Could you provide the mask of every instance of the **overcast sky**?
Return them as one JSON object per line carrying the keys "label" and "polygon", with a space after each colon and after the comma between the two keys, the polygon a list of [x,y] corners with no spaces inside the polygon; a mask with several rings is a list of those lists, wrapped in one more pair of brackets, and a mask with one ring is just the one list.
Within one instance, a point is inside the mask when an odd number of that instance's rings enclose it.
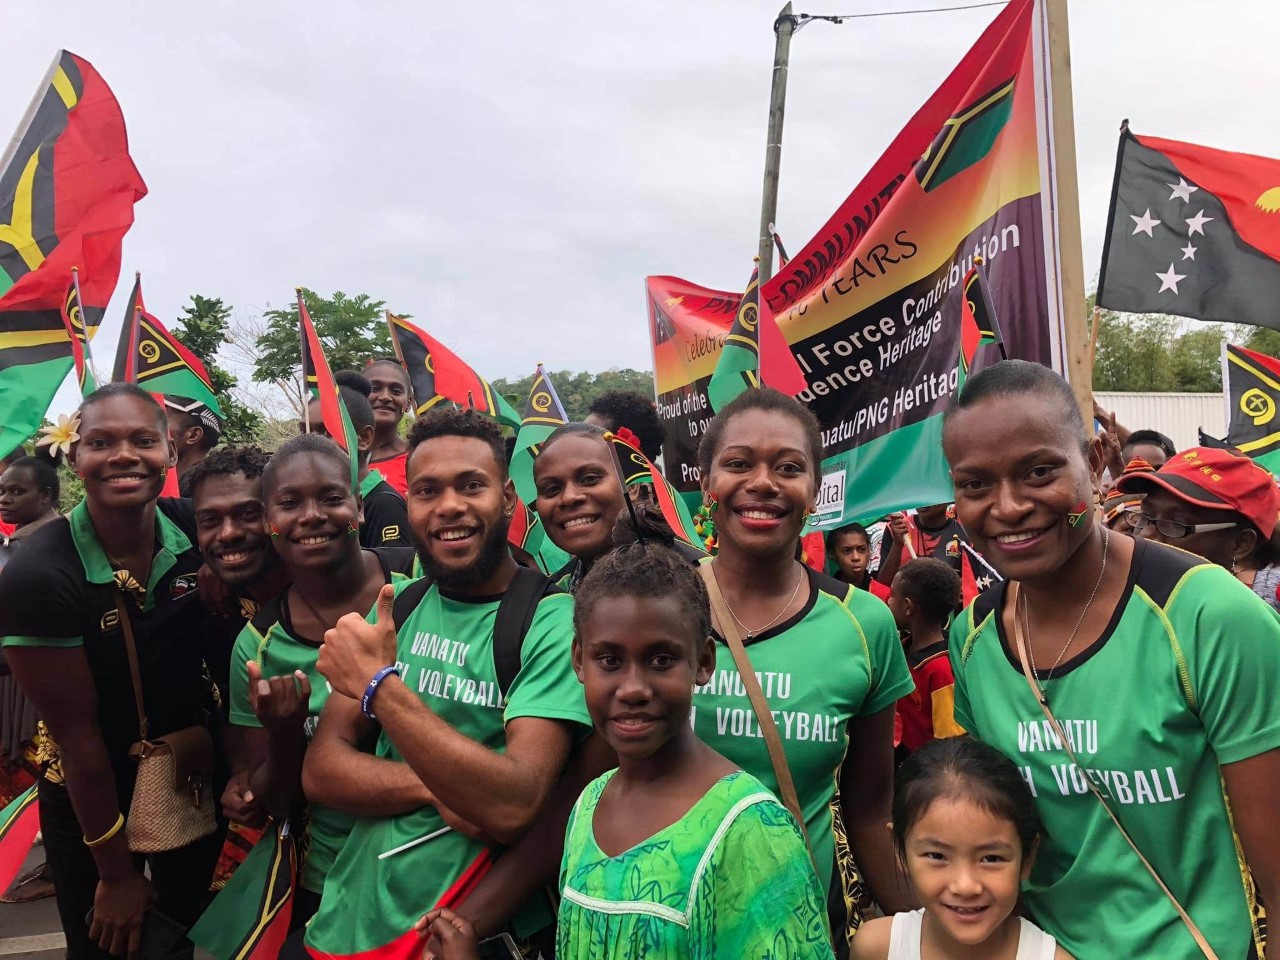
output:
{"label": "overcast sky", "polygon": [[[673,274],[710,287],[742,289],[755,248],[777,0],[544,4],[498,2],[455,7],[372,0],[356,3],[219,2],[214,3],[50,1],[6,6],[0,52],[0,132],[13,130],[59,46],[96,65],[123,106],[134,159],[149,187],[125,242],[122,278],[97,345],[100,366],[108,367],[132,273],[141,269],[148,308],[167,323],[192,292],[221,297],[246,316],[287,302],[295,285],[373,295],[416,317],[488,377],[524,375],[539,360],[554,368],[650,367],[642,284],[647,274]],[[1120,120],[1129,116],[1135,131],[1280,158],[1274,39],[1280,32],[1280,5],[1271,0],[1222,4],[1184,0],[1079,0],[1071,4],[1071,38],[1085,270],[1089,285],[1097,271]],[[777,227],[795,251],[820,226],[998,11],[984,10],[810,24],[793,41]],[[940,5],[947,0],[804,1],[796,12],[849,13]]]}

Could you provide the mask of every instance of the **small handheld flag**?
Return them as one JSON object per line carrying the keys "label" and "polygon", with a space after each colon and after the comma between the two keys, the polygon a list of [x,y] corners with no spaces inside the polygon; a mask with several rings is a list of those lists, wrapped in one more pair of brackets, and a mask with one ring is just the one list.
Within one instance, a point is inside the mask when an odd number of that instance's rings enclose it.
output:
{"label": "small handheld flag", "polygon": [[97,389],[97,384],[91,369],[91,358],[88,337],[85,329],[77,268],[72,268],[72,279],[63,301],[61,315],[65,330],[70,340],[75,373],[82,396],[87,397]]}
{"label": "small handheld flag", "polygon": [[285,821],[266,831],[190,931],[187,937],[219,960],[275,960],[289,933],[297,876],[297,845],[289,830],[289,821]]}
{"label": "small handheld flag", "polygon": [[420,415],[443,398],[483,413],[514,429],[520,428],[522,419],[511,406],[490,384],[443,344],[403,318],[388,313],[387,318],[395,350],[408,371],[414,395],[415,412]]}
{"label": "small handheld flag", "polygon": [[533,503],[537,494],[533,476],[533,462],[539,452],[542,444],[556,428],[568,422],[568,418],[554,386],[542,364],[538,364],[526,404],[511,459],[510,473],[519,495],[525,503]]}
{"label": "small handheld flag", "polygon": [[351,465],[351,485],[353,492],[359,488],[359,464],[360,454],[358,437],[330,368],[302,297],[302,290],[297,288],[297,302],[304,371],[308,362],[314,371],[317,395],[320,403],[322,421],[327,433],[343,450],[349,457]]}
{"label": "small handheld flag", "polygon": [[652,488],[654,499],[676,538],[690,546],[702,551],[702,538],[698,536],[693,519],[683,501],[661,472],[657,470],[636,444],[632,443],[615,433],[607,432],[604,438],[612,444],[622,472],[621,479],[628,496],[631,487],[645,484]]}
{"label": "small handheld flag", "polygon": [[136,382],[136,370],[133,365],[137,343],[138,327],[138,310],[145,310],[141,289],[140,272],[135,272],[135,281],[127,304],[115,355],[111,378],[112,382]]}
{"label": "small handheld flag", "polygon": [[39,829],[39,817],[35,785],[18,796],[0,812],[0,889],[7,889],[20,869],[32,847]]}
{"label": "small handheld flag", "polygon": [[225,419],[204,364],[174,337],[156,317],[146,313],[139,303],[134,312],[136,328],[132,336],[132,353],[125,365],[125,371],[138,386],[154,394],[169,394],[201,402],[221,419]]}
{"label": "small handheld flag", "polygon": [[707,388],[708,398],[714,411],[718,412],[744,390],[767,385],[790,395],[798,393],[807,387],[802,371],[770,312],[760,310],[758,266],[753,272]]}
{"label": "small handheld flag", "polygon": [[1003,340],[988,290],[980,268],[981,258],[975,258],[975,265],[966,272],[962,282],[960,368],[960,386],[967,377],[978,350],[984,344],[994,344],[998,346],[1003,359],[1007,359]]}

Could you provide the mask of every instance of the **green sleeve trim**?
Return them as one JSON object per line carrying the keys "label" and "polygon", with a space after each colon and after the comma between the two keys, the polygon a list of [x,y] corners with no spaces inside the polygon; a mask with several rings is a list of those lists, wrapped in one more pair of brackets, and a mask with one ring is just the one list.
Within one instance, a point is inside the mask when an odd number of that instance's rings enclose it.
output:
{"label": "green sleeve trim", "polygon": [[74,648],[83,646],[83,637],[43,637],[13,635],[0,638],[0,646],[9,647],[29,647]]}

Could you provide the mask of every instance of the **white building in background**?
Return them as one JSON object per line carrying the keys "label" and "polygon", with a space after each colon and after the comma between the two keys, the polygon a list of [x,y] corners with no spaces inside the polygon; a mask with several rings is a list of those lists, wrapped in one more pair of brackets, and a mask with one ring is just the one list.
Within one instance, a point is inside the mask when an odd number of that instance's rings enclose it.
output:
{"label": "white building in background", "polygon": [[1216,438],[1224,438],[1226,431],[1226,413],[1223,395],[1219,393],[1148,393],[1094,392],[1094,398],[1103,408],[1114,413],[1120,424],[1131,430],[1144,429],[1156,429],[1170,437],[1179,450],[1198,445],[1198,429]]}

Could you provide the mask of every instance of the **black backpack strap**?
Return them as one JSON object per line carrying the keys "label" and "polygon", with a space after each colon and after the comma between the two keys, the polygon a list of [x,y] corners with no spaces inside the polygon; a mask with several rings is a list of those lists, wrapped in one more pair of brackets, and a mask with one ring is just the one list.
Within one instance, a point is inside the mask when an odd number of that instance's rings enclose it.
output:
{"label": "black backpack strap", "polygon": [[395,597],[393,605],[393,622],[397,632],[412,612],[423,600],[434,582],[431,577],[425,576],[412,582]]}
{"label": "black backpack strap", "polygon": [[539,603],[548,593],[561,592],[547,576],[537,569],[519,567],[501,600],[496,615],[493,638],[493,658],[500,694],[505,698],[521,667],[521,650],[524,639],[531,625]]}

